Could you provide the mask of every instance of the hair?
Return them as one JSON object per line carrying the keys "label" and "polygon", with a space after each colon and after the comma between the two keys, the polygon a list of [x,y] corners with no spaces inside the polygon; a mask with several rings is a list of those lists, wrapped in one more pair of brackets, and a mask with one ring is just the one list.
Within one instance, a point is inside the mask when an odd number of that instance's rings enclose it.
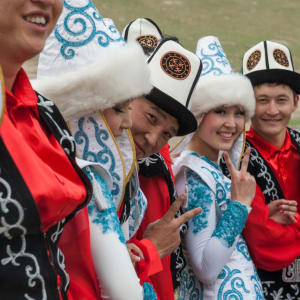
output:
{"label": "hair", "polygon": [[293,87],[285,83],[277,82],[265,82],[258,84],[253,87],[258,87],[263,85],[265,84],[273,86],[277,86],[282,85],[288,86],[291,90],[293,94],[293,97],[294,101],[297,95],[298,95],[294,89],[293,88]]}

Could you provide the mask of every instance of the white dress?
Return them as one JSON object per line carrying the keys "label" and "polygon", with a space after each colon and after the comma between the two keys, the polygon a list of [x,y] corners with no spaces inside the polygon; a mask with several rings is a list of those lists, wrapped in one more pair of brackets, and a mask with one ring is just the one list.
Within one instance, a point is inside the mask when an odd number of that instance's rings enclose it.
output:
{"label": "white dress", "polygon": [[208,300],[213,299],[264,299],[260,282],[254,265],[249,254],[247,246],[241,234],[249,213],[250,208],[237,201],[230,200],[230,180],[223,175],[218,165],[205,157],[190,151],[183,151],[174,164],[174,172],[177,189],[179,194],[187,192],[187,205],[185,209],[189,210],[201,206],[204,211],[189,221],[189,227],[184,239],[184,248],[187,261],[187,266],[183,269],[179,296],[178,300],[191,299],[195,300],[200,299]]}

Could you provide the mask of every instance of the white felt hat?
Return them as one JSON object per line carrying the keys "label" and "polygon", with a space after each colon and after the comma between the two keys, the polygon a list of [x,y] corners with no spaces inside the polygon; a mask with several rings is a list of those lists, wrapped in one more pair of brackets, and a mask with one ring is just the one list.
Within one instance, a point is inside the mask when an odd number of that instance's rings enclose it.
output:
{"label": "white felt hat", "polygon": [[162,39],[163,37],[162,33],[160,29],[156,23],[152,20],[148,18],[139,18],[132,21],[126,25],[122,33],[122,35],[127,43],[134,43],[138,42],[142,47],[146,55],[151,55]]}
{"label": "white felt hat", "polygon": [[154,103],[162,109],[176,118],[179,123],[179,128],[178,135],[184,135],[194,131],[197,127],[196,119],[190,111],[191,101],[191,97],[200,75],[202,67],[201,60],[193,53],[187,50],[176,41],[170,38],[166,39],[163,39],[148,60],[148,62],[151,72],[151,82],[154,88],[152,90],[146,97],[150,101]]}
{"label": "white felt hat", "polygon": [[243,60],[243,66],[242,68],[243,74],[249,78],[254,86],[266,83],[271,83],[273,82],[286,84],[290,86],[296,93],[300,94],[300,74],[294,71],[292,56],[290,50],[286,46],[276,42],[268,41],[262,41],[249,49],[244,55]]}
{"label": "white felt hat", "polygon": [[87,5],[87,1],[80,0],[73,2],[65,1],[63,12],[54,31],[46,41],[46,45],[39,58],[38,71],[38,80],[31,82],[37,91],[55,102],[67,120],[80,117],[90,113],[112,107],[120,102],[149,93],[152,87],[150,80],[150,71],[145,59],[144,53],[139,45],[126,45],[122,37],[114,25],[112,19],[103,19],[91,0]]}
{"label": "white felt hat", "polygon": [[203,65],[203,69],[199,80],[193,95],[191,110],[197,118],[202,114],[209,111],[214,108],[223,105],[240,105],[245,109],[246,115],[246,119],[249,120],[253,114],[255,109],[255,99],[253,89],[251,83],[247,77],[237,73],[234,73],[223,49],[217,37],[211,36],[207,36],[200,39],[197,44],[196,54],[201,58]]}

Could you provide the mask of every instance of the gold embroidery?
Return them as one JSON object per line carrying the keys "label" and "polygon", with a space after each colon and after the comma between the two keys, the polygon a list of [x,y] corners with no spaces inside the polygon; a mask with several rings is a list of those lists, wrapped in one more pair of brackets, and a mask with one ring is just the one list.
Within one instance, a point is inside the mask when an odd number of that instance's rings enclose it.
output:
{"label": "gold embroidery", "polygon": [[250,71],[256,67],[259,62],[261,58],[261,52],[259,50],[255,50],[249,57],[247,61],[247,69]]}
{"label": "gold embroidery", "polygon": [[280,49],[275,49],[273,52],[273,56],[276,62],[281,65],[287,67],[289,67],[289,63],[287,55]]}

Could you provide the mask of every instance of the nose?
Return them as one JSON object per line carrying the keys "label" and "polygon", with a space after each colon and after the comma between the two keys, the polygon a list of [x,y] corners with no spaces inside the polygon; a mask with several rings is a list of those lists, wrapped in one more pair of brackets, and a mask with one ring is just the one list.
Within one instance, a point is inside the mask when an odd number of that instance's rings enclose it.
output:
{"label": "nose", "polygon": [[125,129],[131,129],[132,127],[132,122],[131,115],[129,114],[123,119],[122,124],[122,128]]}
{"label": "nose", "polygon": [[270,101],[268,104],[266,112],[270,115],[276,115],[278,112],[278,108],[276,103],[274,102],[276,101]]}
{"label": "nose", "polygon": [[149,145],[150,146],[154,149],[156,149],[158,144],[159,137],[159,133],[153,129],[151,130],[145,134],[145,138],[147,142]]}
{"label": "nose", "polygon": [[236,122],[234,114],[228,114],[226,118],[225,125],[227,127],[231,128],[236,127]]}

